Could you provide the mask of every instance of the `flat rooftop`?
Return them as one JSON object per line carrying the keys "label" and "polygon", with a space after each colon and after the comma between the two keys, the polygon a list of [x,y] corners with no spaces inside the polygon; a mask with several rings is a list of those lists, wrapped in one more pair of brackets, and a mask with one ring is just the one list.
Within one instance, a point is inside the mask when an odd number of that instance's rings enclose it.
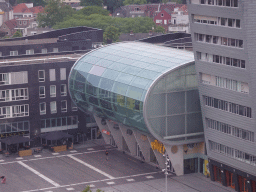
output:
{"label": "flat rooftop", "polygon": [[46,38],[44,39],[37,39],[31,40],[27,39],[23,40],[18,39],[13,41],[0,41],[0,46],[10,46],[25,45],[38,44],[42,44],[57,43],[57,40],[59,40],[59,38]]}

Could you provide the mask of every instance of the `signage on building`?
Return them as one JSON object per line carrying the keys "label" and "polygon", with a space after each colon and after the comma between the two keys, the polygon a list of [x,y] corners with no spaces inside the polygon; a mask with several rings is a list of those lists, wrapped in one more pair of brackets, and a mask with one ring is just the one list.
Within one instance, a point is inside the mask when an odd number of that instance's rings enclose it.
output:
{"label": "signage on building", "polygon": [[30,132],[28,131],[21,131],[23,132],[19,132],[5,133],[0,135],[1,138],[12,137],[10,136],[22,135],[27,134]]}
{"label": "signage on building", "polygon": [[102,133],[104,133],[108,135],[110,135],[110,132],[104,129],[102,129]]}
{"label": "signage on building", "polygon": [[151,146],[153,150],[157,150],[158,152],[164,154],[165,152],[165,148],[163,144],[157,140],[154,140],[154,142],[151,142]]}

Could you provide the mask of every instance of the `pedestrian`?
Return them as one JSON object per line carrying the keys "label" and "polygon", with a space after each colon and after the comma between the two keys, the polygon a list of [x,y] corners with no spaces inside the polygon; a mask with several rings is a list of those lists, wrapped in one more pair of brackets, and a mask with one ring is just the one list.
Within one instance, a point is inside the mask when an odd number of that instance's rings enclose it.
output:
{"label": "pedestrian", "polygon": [[6,177],[5,176],[1,176],[0,178],[2,179],[1,183],[4,184],[6,183]]}
{"label": "pedestrian", "polygon": [[109,155],[108,150],[106,150],[105,152],[106,158],[107,161],[108,159],[108,153]]}

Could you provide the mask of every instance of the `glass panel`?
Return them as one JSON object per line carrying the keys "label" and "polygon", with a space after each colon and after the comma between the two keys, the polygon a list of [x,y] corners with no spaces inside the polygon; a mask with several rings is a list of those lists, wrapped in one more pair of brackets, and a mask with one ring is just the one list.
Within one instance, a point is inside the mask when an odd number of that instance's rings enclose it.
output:
{"label": "glass panel", "polygon": [[120,63],[116,62],[114,63],[110,66],[107,68],[115,70],[116,71],[123,71],[127,66],[127,65]]}
{"label": "glass panel", "polygon": [[120,73],[114,70],[108,69],[106,69],[104,73],[103,72],[102,77],[104,77],[108,79],[115,80],[119,74]]}
{"label": "glass panel", "polygon": [[155,65],[150,65],[147,67],[145,68],[152,71],[160,72],[163,72],[167,70],[169,68],[165,67],[158,65],[153,64]]}
{"label": "glass panel", "polygon": [[110,61],[105,59],[103,59],[99,60],[96,64],[96,65],[104,67],[109,67],[113,62],[114,61]]}
{"label": "glass panel", "polygon": [[129,86],[126,96],[127,96],[134,99],[139,100],[140,100],[144,90],[136,87]]}
{"label": "glass panel", "polygon": [[94,86],[97,87],[99,83],[100,79],[100,77],[90,74],[88,78],[88,83],[89,83]]}
{"label": "glass panel", "polygon": [[97,63],[97,62],[101,59],[90,55],[89,53],[88,55],[84,56],[85,57],[81,59],[81,61],[93,64]]}
{"label": "glass panel", "polygon": [[77,71],[75,79],[82,82],[86,82],[86,79],[88,75],[88,73],[81,71],[77,70]]}
{"label": "glass panel", "polygon": [[121,95],[126,95],[126,90],[127,92],[128,85],[123,84],[118,82],[115,82],[113,90],[114,93],[117,93]]}
{"label": "glass panel", "polygon": [[144,62],[138,61],[135,62],[130,65],[135,66],[141,68],[146,68],[148,65],[149,64]]}
{"label": "glass panel", "polygon": [[197,88],[197,79],[196,75],[186,75],[186,88]]}
{"label": "glass panel", "polygon": [[139,73],[142,69],[137,67],[129,66],[127,67],[121,72],[126,73],[134,75],[138,75],[137,74],[139,75]]}
{"label": "glass panel", "polygon": [[[98,49],[98,50],[91,52],[90,55],[95,56],[101,58],[106,58],[104,57],[108,56],[108,54],[101,51],[101,49]],[[81,61],[83,61],[82,59]]]}
{"label": "glass panel", "polygon": [[110,55],[110,54],[106,57],[105,58],[105,59],[113,61],[117,61],[121,59],[122,59],[122,57],[115,55]]}
{"label": "glass panel", "polygon": [[99,88],[101,88],[105,90],[111,91],[113,86],[114,82],[115,81],[104,78],[101,78],[101,79],[100,83]]}
{"label": "glass panel", "polygon": [[135,76],[123,73],[120,73],[116,80],[118,82],[120,82],[126,84],[130,84],[130,83],[134,77]]}
{"label": "glass panel", "polygon": [[146,89],[153,81],[151,80],[139,77],[135,77],[132,82],[131,85],[136,87]]}
{"label": "glass panel", "polygon": [[129,65],[130,65],[130,64],[135,62],[135,60],[128,58],[124,58],[120,60],[117,62],[123,63]]}
{"label": "glass panel", "polygon": [[89,73],[97,76],[101,76],[105,70],[106,68],[98,66],[94,65],[96,66],[93,66],[89,72]]}
{"label": "glass panel", "polygon": [[79,64],[75,66],[74,69],[86,72],[89,72],[93,65],[88,63],[84,63],[80,62],[82,63],[77,63]]}
{"label": "glass panel", "polygon": [[140,77],[142,77],[154,80],[154,79],[160,75],[161,74],[153,71],[148,70],[144,70],[140,72],[142,73],[139,74]]}

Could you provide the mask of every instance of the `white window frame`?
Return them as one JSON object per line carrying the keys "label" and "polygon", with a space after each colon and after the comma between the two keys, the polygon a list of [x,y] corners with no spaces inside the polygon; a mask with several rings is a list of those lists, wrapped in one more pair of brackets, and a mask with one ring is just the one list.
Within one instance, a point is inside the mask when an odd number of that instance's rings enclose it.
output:
{"label": "white window frame", "polygon": [[[38,72],[38,76],[39,82],[45,82],[45,70],[39,70]],[[40,72],[43,72],[43,77],[40,77]]]}
{"label": "white window frame", "polygon": [[56,101],[52,101],[51,103],[50,101],[50,106],[51,114],[57,113],[57,105]]}
{"label": "white window frame", "polygon": [[50,85],[50,97],[56,97],[56,85]]}
{"label": "white window frame", "polygon": [[[45,98],[45,90],[45,86],[39,86],[39,98]],[[43,87],[44,93],[40,93],[41,87],[42,89]]]}
{"label": "white window frame", "polygon": [[53,48],[53,52],[55,53],[59,52],[58,48]]}
{"label": "white window frame", "polygon": [[49,75],[50,81],[56,81],[56,74],[55,69],[49,69]]}
{"label": "white window frame", "polygon": [[[46,103],[44,102],[39,104],[40,115],[42,115],[46,114]],[[44,108],[45,109],[42,109],[42,105]]]}
{"label": "white window frame", "polygon": [[47,48],[42,48],[44,49],[41,49],[42,54],[46,54],[47,52]]}
{"label": "white window frame", "polygon": [[[67,85],[65,84],[61,84],[60,91],[61,92],[61,96],[67,96]],[[64,87],[64,91],[62,93],[62,87]]]}
{"label": "white window frame", "polygon": [[78,111],[78,109],[76,105],[75,105],[73,101],[72,100],[71,105],[72,111]]}
{"label": "white window frame", "polygon": [[34,53],[34,49],[28,49],[30,50],[26,50],[26,55],[33,55]]}
{"label": "white window frame", "polygon": [[18,50],[14,50],[16,51],[10,51],[10,56],[17,56],[18,54]]}
{"label": "white window frame", "polygon": [[61,100],[61,112],[67,112],[67,100],[63,100],[62,102]]}

